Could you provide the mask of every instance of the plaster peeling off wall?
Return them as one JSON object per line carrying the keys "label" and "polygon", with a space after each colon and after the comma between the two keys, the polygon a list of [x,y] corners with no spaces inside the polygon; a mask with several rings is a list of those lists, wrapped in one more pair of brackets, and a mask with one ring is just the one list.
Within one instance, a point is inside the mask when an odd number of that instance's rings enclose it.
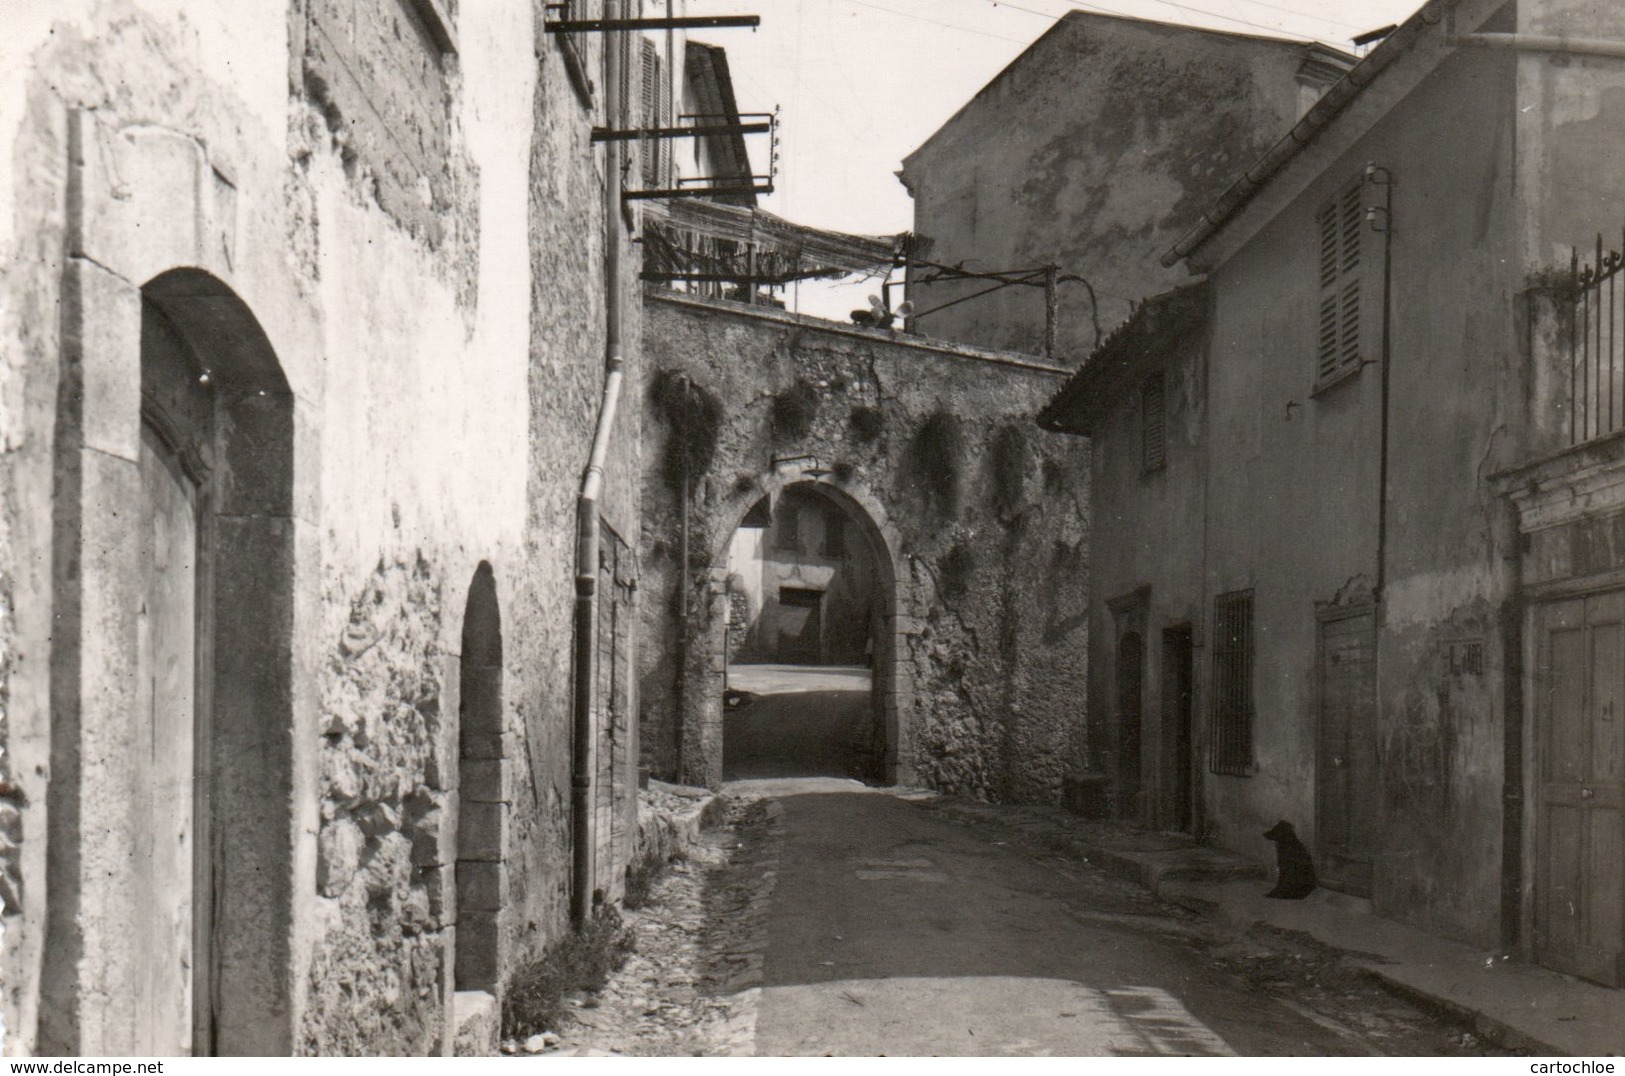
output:
{"label": "plaster peeling off wall", "polygon": [[1378,910],[1478,944],[1493,944],[1495,926],[1481,911],[1495,906],[1499,883],[1500,803],[1504,743],[1496,691],[1503,665],[1495,616],[1488,601],[1482,598],[1425,622],[1395,625],[1383,643],[1385,666],[1392,670],[1379,729],[1382,788],[1383,861],[1373,896]]}
{"label": "plaster peeling off wall", "polygon": [[307,1054],[426,1054],[434,1047],[439,1024],[442,949],[454,903],[449,899],[451,826],[446,798],[453,779],[439,746],[449,740],[438,675],[442,587],[422,555],[381,561],[359,590],[347,597],[330,588],[328,606],[349,607],[349,615],[327,664],[323,695],[321,813],[316,880],[328,926],[315,948],[300,1047]]}

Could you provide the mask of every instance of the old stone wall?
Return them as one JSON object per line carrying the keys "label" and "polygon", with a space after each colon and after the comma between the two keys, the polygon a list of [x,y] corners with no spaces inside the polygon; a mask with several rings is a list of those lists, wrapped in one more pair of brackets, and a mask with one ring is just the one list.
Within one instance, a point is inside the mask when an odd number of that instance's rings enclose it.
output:
{"label": "old stone wall", "polygon": [[[496,757],[495,840],[505,861],[498,982],[567,929],[570,657],[575,494],[599,404],[604,365],[603,155],[586,141],[604,98],[578,92],[536,5],[521,0],[468,7],[375,0],[355,5],[85,0],[17,14],[0,49],[0,239],[8,268],[0,280],[0,892],[5,933],[0,961],[7,1052],[139,1053],[142,923],[129,909],[130,858],[143,836],[127,800],[140,774],[119,731],[137,651],[138,594],[96,587],[119,573],[76,560],[115,519],[143,518],[126,446],[139,423],[140,342],[127,317],[156,276],[184,266],[249,316],[290,398],[289,608],[255,625],[255,611],[222,605],[234,629],[287,634],[284,666],[247,672],[288,683],[285,721],[264,729],[266,757],[287,759],[276,794],[259,803],[256,846],[281,849],[256,905],[233,908],[271,939],[252,969],[221,970],[242,996],[270,999],[241,1024],[223,1023],[217,1047],[257,1052],[418,1053],[450,1048],[457,917],[460,653],[472,579],[488,565],[505,638]],[[621,533],[636,534],[638,422],[629,410],[612,455],[605,516]],[[234,347],[226,320],[187,340],[206,373],[210,347]],[[84,496],[62,496],[62,458],[83,455]],[[634,793],[626,786],[610,796],[629,835]],[[420,14],[431,7],[447,18],[455,46]],[[61,378],[88,385],[81,404],[58,393]],[[246,488],[261,478],[256,465],[229,476]],[[598,872],[617,879],[625,863],[606,857]]]}
{"label": "old stone wall", "polygon": [[[894,661],[876,646],[876,678],[883,704],[891,707],[891,778],[999,801],[1054,802],[1082,746],[1088,513],[1076,492],[1084,486],[1088,463],[1082,443],[1040,435],[1031,418],[1059,384],[1062,372],[1031,359],[652,290],[647,293],[644,351],[653,389],[639,402],[648,431],[642,552],[645,590],[641,671],[644,758],[657,774],[714,784],[721,778],[720,663],[727,548],[750,505],[797,482],[817,482],[868,520],[894,594],[886,619]],[[694,615],[680,768],[675,714],[681,449],[686,443],[693,482],[690,539]],[[672,389],[684,375],[693,387]]]}

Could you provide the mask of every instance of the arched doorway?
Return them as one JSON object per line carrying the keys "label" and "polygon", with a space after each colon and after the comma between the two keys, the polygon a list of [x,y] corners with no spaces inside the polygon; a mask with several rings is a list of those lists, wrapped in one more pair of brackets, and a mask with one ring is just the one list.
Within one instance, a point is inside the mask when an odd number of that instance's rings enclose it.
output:
{"label": "arched doorway", "polygon": [[457,991],[480,990],[495,994],[500,975],[499,957],[501,904],[506,882],[503,860],[509,808],[504,745],[503,686],[503,647],[500,612],[493,571],[488,562],[480,562],[471,583],[464,615],[459,666],[460,691],[456,884],[457,898],[455,981]]}
{"label": "arched doorway", "polygon": [[176,270],[154,279],[142,289],[140,341],[140,428],[136,466],[139,495],[133,732],[142,750],[129,760],[134,772],[132,894],[137,906],[132,927],[138,976],[137,1052],[160,1054],[258,1052],[266,1010],[287,1004],[275,962],[287,946],[289,827],[286,804],[291,783],[291,628],[293,611],[292,398],[277,362],[252,315],[223,283],[197,270]]}
{"label": "arched doorway", "polygon": [[877,668],[891,656],[888,628],[894,596],[891,564],[878,528],[856,501],[828,483],[801,480],[753,502],[728,541],[724,641],[727,666],[723,704],[723,769],[725,777],[840,776],[876,781],[888,779],[888,732]]}
{"label": "arched doorway", "polygon": [[[294,947],[295,896],[312,883],[309,836],[315,829],[317,657],[293,641],[314,605],[295,601],[295,581],[315,565],[316,468],[295,465],[299,410],[278,350],[234,286],[237,213],[232,189],[197,138],[147,122],[120,127],[111,115],[77,109],[67,114],[66,198],[52,471],[50,705],[44,915],[35,1052],[73,1055],[290,1054],[296,1042],[295,984],[307,955]],[[294,369],[311,356],[296,328],[279,338]],[[289,312],[274,276],[253,274],[257,295]]]}

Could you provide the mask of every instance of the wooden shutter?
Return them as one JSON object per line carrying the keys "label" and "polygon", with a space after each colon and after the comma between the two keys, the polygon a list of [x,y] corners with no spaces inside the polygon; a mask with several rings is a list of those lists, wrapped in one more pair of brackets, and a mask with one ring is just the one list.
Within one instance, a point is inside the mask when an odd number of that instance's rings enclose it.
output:
{"label": "wooden shutter", "polygon": [[1161,469],[1166,463],[1166,422],[1165,381],[1163,373],[1159,372],[1149,376],[1142,385],[1141,393],[1142,415],[1142,469],[1147,472]]}
{"label": "wooden shutter", "polygon": [[[647,37],[640,38],[641,102],[639,121],[642,126],[650,128],[661,126],[662,104],[661,86],[664,82],[661,70],[661,61],[656,44]],[[663,155],[660,139],[645,138],[641,140],[640,150],[642,181],[645,189],[658,189],[664,186],[661,163]]]}
{"label": "wooden shutter", "polygon": [[1364,184],[1357,181],[1324,205],[1316,217],[1320,297],[1318,306],[1316,384],[1325,384],[1360,366],[1365,338],[1366,281],[1369,276],[1363,242],[1365,229]]}
{"label": "wooden shutter", "polygon": [[[674,127],[671,77],[657,61],[657,93],[659,125],[663,127]],[[659,144],[659,155],[661,183],[665,187],[676,187],[674,163],[675,149],[672,139],[662,139]]]}

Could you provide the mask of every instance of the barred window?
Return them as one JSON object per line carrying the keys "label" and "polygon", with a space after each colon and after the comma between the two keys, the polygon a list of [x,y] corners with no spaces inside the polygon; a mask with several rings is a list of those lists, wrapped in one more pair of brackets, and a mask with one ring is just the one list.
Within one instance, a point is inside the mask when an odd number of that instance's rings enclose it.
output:
{"label": "barred window", "polygon": [[1246,777],[1251,771],[1253,759],[1253,592],[1248,590],[1221,594],[1215,598],[1213,628],[1213,678],[1211,698],[1211,735],[1210,768],[1213,773]]}
{"label": "barred window", "polygon": [[1157,372],[1146,378],[1141,388],[1142,448],[1142,471],[1149,472],[1163,469],[1166,461],[1165,383],[1163,373]]}
{"label": "barred window", "polygon": [[1318,317],[1316,384],[1320,388],[1360,369],[1363,351],[1368,349],[1365,325],[1368,319],[1366,305],[1378,302],[1376,294],[1366,294],[1371,276],[1365,261],[1375,259],[1375,253],[1362,250],[1365,225],[1364,180],[1352,184],[1326,203],[1317,214],[1319,302]]}

